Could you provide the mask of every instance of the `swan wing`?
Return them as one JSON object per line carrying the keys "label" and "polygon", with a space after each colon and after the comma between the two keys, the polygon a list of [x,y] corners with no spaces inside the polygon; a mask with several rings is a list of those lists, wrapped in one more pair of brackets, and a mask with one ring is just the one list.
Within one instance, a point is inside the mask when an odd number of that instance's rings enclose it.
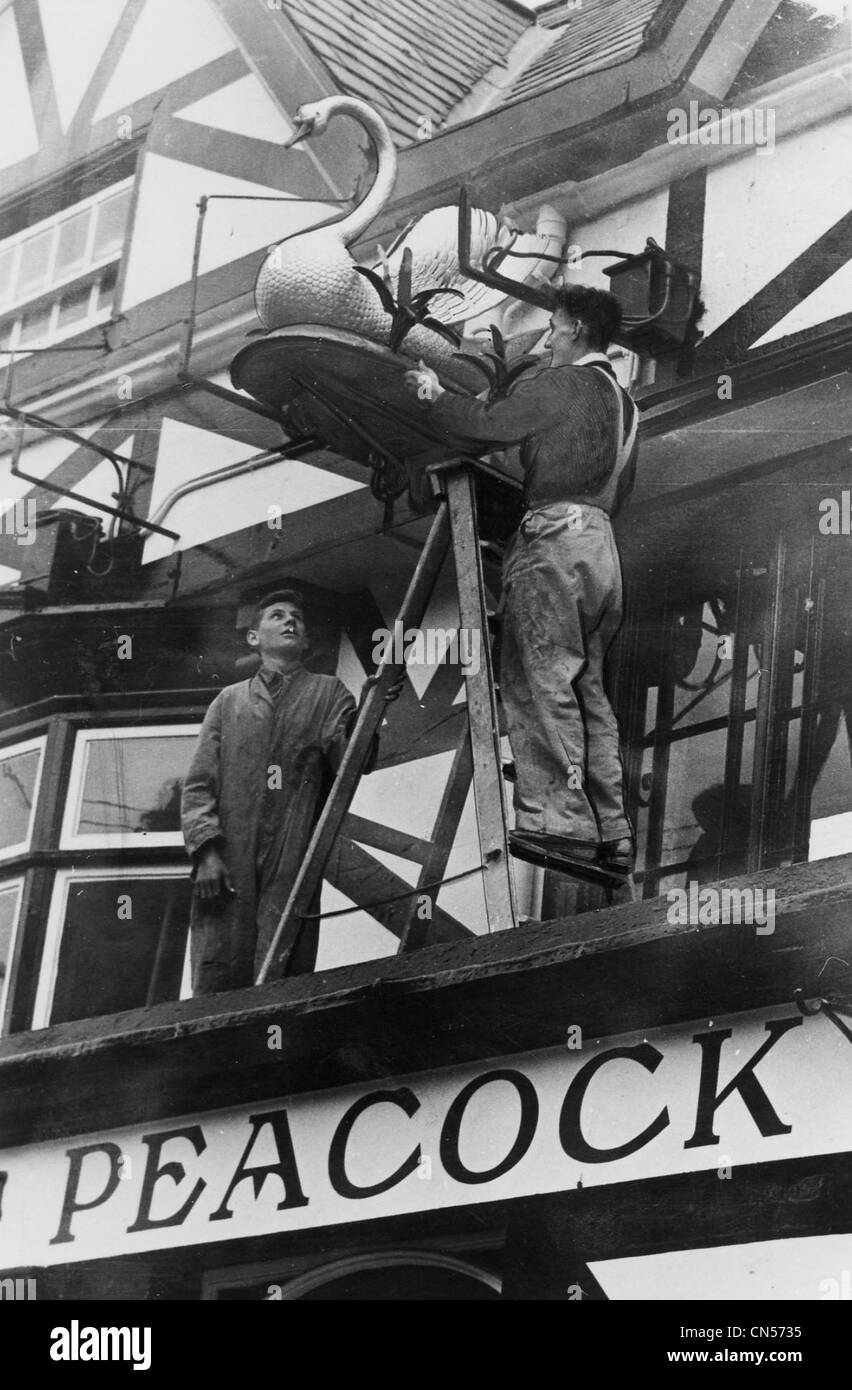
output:
{"label": "swan wing", "polygon": [[[435,297],[430,304],[430,312],[443,322],[458,324],[496,309],[507,297],[503,290],[472,279],[461,272],[458,259],[458,208],[452,206],[435,209],[421,217],[394,250],[387,263],[392,284],[397,287],[404,252],[410,249],[412,258],[412,293],[444,287],[464,294],[463,301],[449,295]],[[471,258],[473,266],[480,266],[486,252],[498,245],[505,245],[511,235],[509,229],[499,224],[494,214],[474,207],[471,212]],[[508,257],[499,268],[501,273],[523,284],[545,274],[549,280],[552,266],[546,262]],[[513,249],[529,254],[546,251],[547,238],[539,234],[523,234],[514,241]]]}

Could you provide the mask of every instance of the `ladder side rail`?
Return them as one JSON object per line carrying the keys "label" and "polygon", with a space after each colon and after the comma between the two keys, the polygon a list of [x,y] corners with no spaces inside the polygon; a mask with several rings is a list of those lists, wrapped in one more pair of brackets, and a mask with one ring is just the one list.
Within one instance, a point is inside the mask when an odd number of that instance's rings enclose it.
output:
{"label": "ladder side rail", "polygon": [[478,529],[475,488],[475,461],[463,458],[449,465],[439,465],[433,470],[446,492],[449,509],[456,573],[460,628],[479,634],[479,663],[473,663],[465,679],[473,768],[473,786],[483,870],[483,884],[489,933],[512,928],[517,920],[514,885],[509,862],[507,816],[499,722],[490,648],[486,596]]}

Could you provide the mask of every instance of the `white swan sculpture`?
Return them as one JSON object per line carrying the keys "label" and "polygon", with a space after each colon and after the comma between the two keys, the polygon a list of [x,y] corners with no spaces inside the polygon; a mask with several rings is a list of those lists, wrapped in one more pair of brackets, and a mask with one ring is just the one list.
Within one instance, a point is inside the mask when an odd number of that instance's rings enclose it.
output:
{"label": "white swan sculpture", "polygon": [[[347,96],[334,96],[301,107],[296,114],[296,128],[286,147],[325,130],[334,115],[348,115],[358,121],[376,147],[377,175],[364,200],[346,215],[326,226],[293,234],[274,246],[263,263],[256,282],[255,299],[258,316],[267,330],[310,323],[346,329],[380,343],[388,343],[391,321],[374,287],[358,272],[348,247],[360,238],[388,202],[396,179],[397,155],[387,124],[366,102]],[[412,251],[412,293],[439,287],[463,292],[464,300],[448,295],[433,300],[429,312],[448,325],[457,327],[506,302],[506,293],[472,280],[460,271],[457,249],[458,208],[442,207],[425,214],[395,248],[380,272],[387,273],[396,292],[404,251]],[[515,250],[558,257],[563,250],[566,228],[564,219],[550,207],[541,208],[537,232],[516,238]],[[454,349],[436,333],[419,324],[410,330],[402,345],[402,352],[436,366],[449,360]],[[485,250],[509,239],[512,230],[487,211],[472,210],[471,253],[474,264],[479,264]],[[552,278],[556,266],[547,260],[522,259],[502,270],[522,282]]]}

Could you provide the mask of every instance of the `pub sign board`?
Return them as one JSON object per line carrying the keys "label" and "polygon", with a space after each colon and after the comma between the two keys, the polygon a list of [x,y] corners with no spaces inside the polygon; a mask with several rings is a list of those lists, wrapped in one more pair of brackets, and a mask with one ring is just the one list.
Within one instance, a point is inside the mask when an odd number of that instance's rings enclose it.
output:
{"label": "pub sign board", "polygon": [[852,1151],[852,1044],[831,1019],[786,1006],[639,1034],[583,1041],[577,1029],[569,1029],[566,1046],[402,1077],[30,1145],[0,1152],[0,1268],[43,1266],[279,1233],[669,1175]]}

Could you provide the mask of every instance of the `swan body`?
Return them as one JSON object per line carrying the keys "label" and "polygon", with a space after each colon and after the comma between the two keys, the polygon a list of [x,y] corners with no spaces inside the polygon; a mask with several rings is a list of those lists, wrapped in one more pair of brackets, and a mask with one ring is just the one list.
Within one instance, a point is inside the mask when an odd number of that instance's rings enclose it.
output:
{"label": "swan body", "polygon": [[[397,154],[386,123],[367,103],[348,96],[333,96],[298,109],[295,132],[288,146],[311,134],[323,133],[333,115],[348,115],[361,123],[376,147],[379,167],[374,183],[361,203],[345,216],[325,226],[296,233],[274,246],[262,266],[256,283],[255,298],[259,319],[268,330],[308,323],[344,328],[385,345],[389,339],[391,322],[374,287],[357,270],[349,248],[373,222],[391,196],[397,173]],[[385,275],[396,294],[404,251],[412,251],[412,294],[439,287],[463,292],[464,300],[448,294],[431,301],[428,312],[446,325],[459,326],[507,304],[505,292],[470,279],[459,268],[457,244],[458,208],[440,207],[425,214],[375,269]],[[440,370],[452,362],[453,346],[431,330],[419,324],[409,329],[400,351]],[[536,233],[516,238],[514,250],[558,256],[565,242],[565,221],[552,209],[542,209]],[[510,239],[513,231],[491,213],[474,208],[471,227],[471,259],[479,265],[485,251]],[[553,277],[554,264],[536,259],[506,259],[500,272],[520,281]]]}
{"label": "swan body", "polygon": [[268,330],[301,323],[315,323],[344,328],[379,342],[387,341],[389,319],[373,287],[356,270],[356,264],[333,226],[297,235],[280,244],[267,257],[256,283],[255,299],[258,316]]}

